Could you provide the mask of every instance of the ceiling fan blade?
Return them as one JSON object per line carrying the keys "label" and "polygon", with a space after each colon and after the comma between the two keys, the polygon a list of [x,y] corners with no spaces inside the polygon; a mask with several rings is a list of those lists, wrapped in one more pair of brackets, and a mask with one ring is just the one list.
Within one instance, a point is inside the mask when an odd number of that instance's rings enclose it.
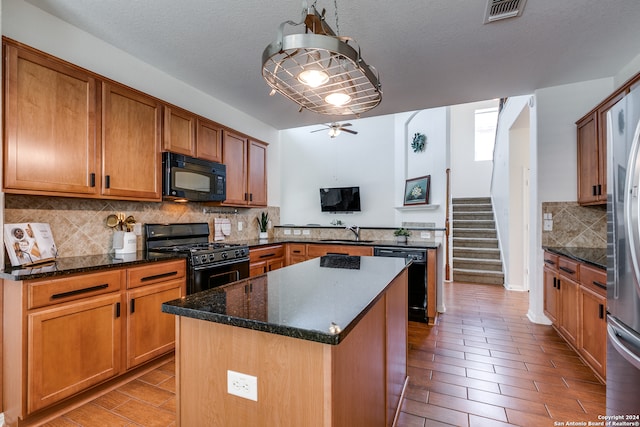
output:
{"label": "ceiling fan blade", "polygon": [[351,126],[353,125],[350,123],[343,123],[345,124],[340,124],[340,127],[344,127]]}
{"label": "ceiling fan blade", "polygon": [[322,131],[326,131],[326,129],[316,129],[318,130],[313,130],[309,132],[312,133]]}
{"label": "ceiling fan blade", "polygon": [[355,131],[348,129],[341,129],[342,131],[353,134],[359,134],[357,133],[359,132]]}

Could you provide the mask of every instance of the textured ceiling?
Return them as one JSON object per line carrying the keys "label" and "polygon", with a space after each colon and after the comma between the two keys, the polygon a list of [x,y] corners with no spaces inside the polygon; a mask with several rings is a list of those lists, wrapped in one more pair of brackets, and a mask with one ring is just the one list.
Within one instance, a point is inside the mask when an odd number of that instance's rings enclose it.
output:
{"label": "textured ceiling", "polygon": [[[522,17],[483,24],[486,0],[338,0],[339,31],[341,35],[353,37],[361,47],[363,58],[380,72],[383,94],[382,103],[363,117],[532,93],[534,89],[612,76],[640,53],[640,0],[528,0]],[[275,39],[278,24],[286,20],[300,21],[302,6],[301,0],[281,0],[269,2],[258,0],[26,0],[34,5],[242,111],[278,129],[331,121],[337,119],[305,111],[299,114],[297,105],[279,95],[269,97],[269,88],[261,77],[261,55],[265,47]],[[333,2],[317,0],[317,8],[327,8],[327,21],[335,31],[336,27]]]}

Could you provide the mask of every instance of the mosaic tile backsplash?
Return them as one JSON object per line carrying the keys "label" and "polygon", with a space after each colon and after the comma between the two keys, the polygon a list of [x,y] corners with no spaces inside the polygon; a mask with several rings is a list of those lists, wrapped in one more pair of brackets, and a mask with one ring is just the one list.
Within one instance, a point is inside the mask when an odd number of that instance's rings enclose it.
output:
{"label": "mosaic tile backsplash", "polygon": [[542,207],[543,219],[545,213],[552,213],[553,228],[552,231],[542,231],[542,246],[565,247],[596,248],[606,248],[607,243],[606,224],[606,206],[583,207],[574,202],[543,202]]}
{"label": "mosaic tile backsplash", "polygon": [[[5,194],[5,223],[43,222],[50,224],[55,243],[60,257],[104,254],[112,251],[113,230],[106,225],[107,216],[111,214],[123,213],[127,216],[132,215],[138,223],[159,223],[208,222],[212,234],[209,240],[213,240],[214,218],[230,218],[232,234],[224,239],[228,241],[257,239],[259,231],[255,220],[264,210],[268,211],[272,224],[280,224],[278,207],[242,209],[210,207],[199,203],[180,204],[171,202],[154,203],[150,202],[134,202],[17,195]],[[142,250],[144,245],[143,236],[138,236],[138,249]],[[238,225],[242,221],[242,231],[238,231]],[[268,233],[273,236],[273,227]],[[212,213],[204,213],[205,208]]]}

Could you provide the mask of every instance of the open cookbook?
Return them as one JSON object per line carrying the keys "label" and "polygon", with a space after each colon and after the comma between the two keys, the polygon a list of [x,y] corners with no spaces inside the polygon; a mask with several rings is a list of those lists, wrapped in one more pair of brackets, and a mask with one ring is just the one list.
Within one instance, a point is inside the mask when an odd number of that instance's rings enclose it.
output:
{"label": "open cookbook", "polygon": [[4,224],[4,240],[8,255],[11,262],[12,266],[24,266],[35,265],[53,261],[57,255],[57,249],[55,245],[49,224],[45,223],[21,223],[17,224]]}

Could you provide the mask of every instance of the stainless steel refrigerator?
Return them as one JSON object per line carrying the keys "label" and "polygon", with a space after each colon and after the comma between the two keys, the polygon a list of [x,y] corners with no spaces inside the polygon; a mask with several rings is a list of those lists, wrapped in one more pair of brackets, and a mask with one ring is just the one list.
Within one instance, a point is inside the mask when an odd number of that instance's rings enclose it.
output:
{"label": "stainless steel refrigerator", "polygon": [[607,115],[607,213],[608,217],[607,320],[607,343],[606,398],[607,415],[631,415],[640,414],[640,194],[640,88],[636,88],[611,108]]}

